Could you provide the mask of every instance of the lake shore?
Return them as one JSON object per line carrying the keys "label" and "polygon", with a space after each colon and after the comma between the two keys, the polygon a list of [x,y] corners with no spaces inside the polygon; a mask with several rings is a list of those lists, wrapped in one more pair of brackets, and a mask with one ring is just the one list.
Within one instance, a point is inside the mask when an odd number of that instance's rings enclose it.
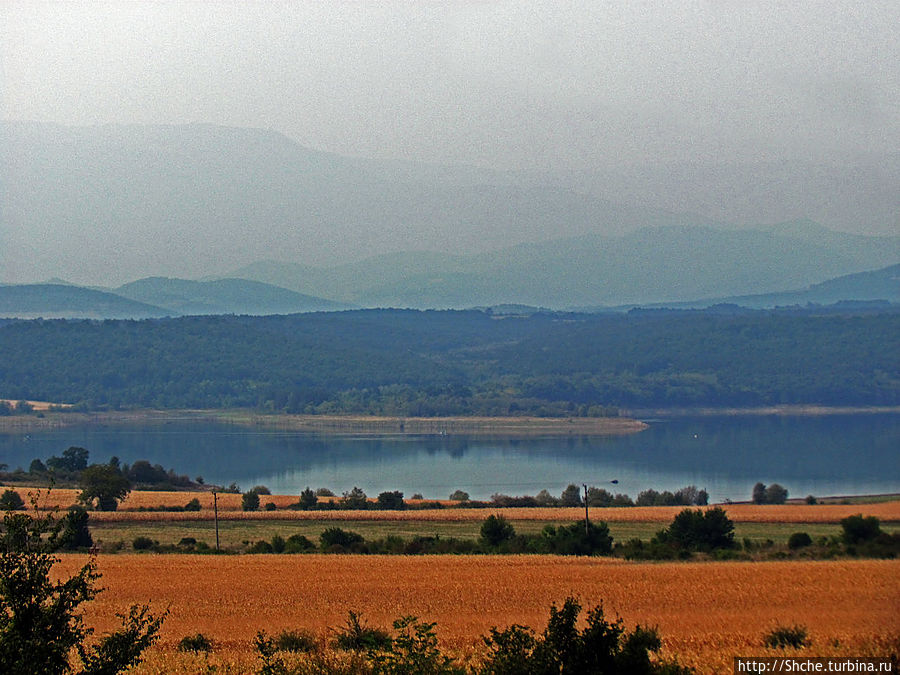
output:
{"label": "lake shore", "polygon": [[834,406],[812,405],[786,405],[751,407],[689,407],[620,409],[621,413],[631,418],[643,419],[683,417],[732,416],[783,416],[808,417],[834,415],[881,414],[900,414],[900,406]]}
{"label": "lake shore", "polygon": [[513,437],[622,435],[640,432],[649,426],[643,422],[625,417],[593,418],[482,417],[381,417],[357,415],[311,415],[265,414],[236,410],[140,410],[92,413],[49,411],[40,415],[20,415],[0,417],[0,431],[24,432],[89,424],[101,426],[124,426],[135,424],[186,422],[215,422],[253,428],[341,435],[417,435],[421,434]]}

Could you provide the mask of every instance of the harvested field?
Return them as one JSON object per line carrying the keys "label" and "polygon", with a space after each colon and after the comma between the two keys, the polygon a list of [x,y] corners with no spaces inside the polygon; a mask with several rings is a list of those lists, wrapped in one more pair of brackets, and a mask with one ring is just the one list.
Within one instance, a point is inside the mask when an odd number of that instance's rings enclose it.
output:
{"label": "harvested field", "polygon": [[[204,632],[222,648],[218,658],[246,664],[251,660],[251,641],[257,630],[308,629],[320,635],[343,623],[349,610],[359,611],[373,625],[387,626],[400,615],[412,614],[437,623],[438,635],[446,647],[469,657],[478,648],[479,638],[491,628],[520,622],[539,629],[545,625],[550,604],[576,594],[587,607],[603,600],[608,615],[620,614],[630,628],[637,623],[659,626],[666,652],[703,673],[731,672],[732,656],[773,654],[762,647],[762,635],[776,625],[805,624],[814,643],[803,655],[851,655],[884,654],[897,649],[900,632],[896,609],[900,604],[900,561],[635,564],[610,559],[519,556],[364,557],[360,556],[153,556],[119,555],[98,558],[104,592],[88,607],[87,622],[103,631],[115,626],[114,614],[130,604],[151,601],[157,610],[170,609],[160,645],[140,673],[172,671],[180,657],[173,654],[174,646],[184,635]],[[57,569],[68,574],[85,561],[85,556],[67,555]]]}

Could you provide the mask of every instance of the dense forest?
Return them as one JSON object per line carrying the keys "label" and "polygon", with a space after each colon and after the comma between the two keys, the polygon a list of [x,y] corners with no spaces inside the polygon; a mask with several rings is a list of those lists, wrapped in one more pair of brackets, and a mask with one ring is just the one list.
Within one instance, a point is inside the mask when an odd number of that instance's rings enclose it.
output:
{"label": "dense forest", "polygon": [[419,415],[601,415],[614,413],[616,407],[719,406],[806,403],[838,405],[900,405],[900,314],[894,312],[849,314],[801,312],[698,312],[636,311],[626,314],[535,313],[524,316],[499,316],[488,311],[367,310],[265,317],[215,316],[123,321],[40,320],[0,322],[0,398],[42,400],[77,404],[82,409],[147,407],[168,408],[254,407],[269,411]]}

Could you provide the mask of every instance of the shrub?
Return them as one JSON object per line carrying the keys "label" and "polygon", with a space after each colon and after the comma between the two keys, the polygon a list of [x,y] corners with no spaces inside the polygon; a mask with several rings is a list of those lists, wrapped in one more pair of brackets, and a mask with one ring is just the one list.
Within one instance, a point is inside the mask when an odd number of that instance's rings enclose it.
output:
{"label": "shrub", "polygon": [[263,540],[259,540],[250,545],[247,549],[247,553],[252,554],[266,554],[273,553],[273,549],[272,545],[268,542]]}
{"label": "shrub", "polygon": [[788,548],[794,550],[812,545],[812,539],[806,532],[796,532],[791,534],[788,540]]}
{"label": "shrub", "polygon": [[462,670],[454,668],[450,659],[441,653],[437,645],[437,637],[434,630],[435,624],[421,622],[414,616],[404,616],[392,623],[397,634],[390,644],[382,650],[370,653],[370,659],[374,672],[395,675],[437,675],[462,673]]}
{"label": "shrub", "polygon": [[483,639],[489,650],[481,672],[487,675],[542,675],[546,673],[633,673],[669,675],[689,675],[692,670],[658,659],[651,661],[650,653],[660,650],[661,642],[655,630],[638,626],[630,633],[626,632],[621,618],[609,623],[605,618],[602,605],[589,610],[585,627],[580,631],[577,622],[582,606],[572,597],[566,599],[562,607],[552,606],[547,626],[541,635],[535,636],[530,628],[515,624],[502,631],[492,628],[489,636]]}
{"label": "shrub", "polygon": [[303,535],[295,534],[286,539],[284,551],[286,553],[298,553],[308,551],[315,548],[315,544]]}
{"label": "shrub", "polygon": [[723,509],[716,507],[705,511],[699,510],[685,509],[675,516],[671,525],[666,529],[657,534],[654,541],[687,551],[711,551],[722,548],[732,548],[734,544],[734,525]]}
{"label": "shrub", "polygon": [[860,514],[845,517],[840,521],[843,531],[843,538],[846,544],[853,545],[874,539],[881,533],[879,518],[872,516],[865,517]]}
{"label": "shrub", "polygon": [[348,651],[373,651],[387,649],[391,643],[391,639],[388,633],[381,629],[367,626],[361,619],[361,615],[351,610],[345,626],[335,630],[336,635],[334,643],[337,648]]}
{"label": "shrub", "polygon": [[284,553],[286,546],[286,541],[280,535],[276,534],[272,538],[270,542],[272,549],[274,553]]}
{"label": "shrub", "polygon": [[270,501],[265,504],[264,509],[264,510],[268,512],[275,511],[277,508],[275,503]]}
{"label": "shrub", "polygon": [[607,524],[603,521],[596,523],[591,522],[586,526],[582,523],[573,523],[569,525],[555,527],[547,524],[542,532],[542,540],[549,552],[561,555],[581,555],[610,554],[612,550],[612,541]]}
{"label": "shrub", "polygon": [[284,630],[273,638],[274,645],[276,649],[280,651],[297,652],[310,652],[315,651],[317,646],[315,636],[308,632],[302,631],[294,631]]}
{"label": "shrub", "polygon": [[152,549],[155,543],[151,538],[144,536],[137,536],[132,542],[132,546],[134,550],[147,550]]}
{"label": "shrub", "polygon": [[764,636],[764,645],[768,648],[778,648],[782,649],[791,648],[799,649],[810,645],[806,628],[800,625],[792,626],[778,626]]}
{"label": "shrub", "polygon": [[512,525],[501,515],[494,515],[492,514],[484,520],[480,530],[481,539],[490,547],[497,547],[503,542],[513,538],[515,535],[515,531]]}
{"label": "shrub", "polygon": [[198,498],[192,498],[185,506],[183,510],[192,512],[201,510],[201,506]]}
{"label": "shrub", "polygon": [[88,525],[89,519],[89,513],[82,507],[76,505],[69,508],[65,516],[62,520],[62,526],[57,539],[58,548],[64,550],[73,550],[89,548],[94,544]]}
{"label": "shrub", "polygon": [[364,542],[364,538],[358,533],[344,530],[338,527],[331,527],[324,530],[320,536],[321,547],[323,551],[328,551],[336,549],[348,550]]}
{"label": "shrub", "polygon": [[0,497],[0,510],[7,511],[16,511],[25,509],[25,503],[17,491],[10,489],[6,489]]}
{"label": "shrub", "polygon": [[196,635],[183,637],[179,642],[177,646],[178,651],[184,652],[207,653],[213,651],[213,643],[208,637],[201,633],[197,633]]}
{"label": "shrub", "polygon": [[257,493],[252,490],[242,494],[242,511],[258,511],[260,504],[259,494]]}

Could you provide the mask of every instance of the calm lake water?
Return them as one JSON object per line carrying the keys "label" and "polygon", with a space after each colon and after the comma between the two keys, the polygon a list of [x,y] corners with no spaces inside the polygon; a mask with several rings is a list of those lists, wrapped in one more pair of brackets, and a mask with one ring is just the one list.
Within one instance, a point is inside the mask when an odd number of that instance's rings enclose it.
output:
{"label": "calm lake water", "polygon": [[112,454],[129,463],[142,458],[194,477],[201,474],[208,483],[228,484],[236,481],[244,490],[261,483],[276,493],[297,494],[305,487],[327,487],[339,494],[357,485],[373,496],[384,490],[401,490],[408,496],[420,491],[426,498],[446,498],[453,490],[464,489],[474,498],[486,498],[495,493],[534,494],[544,488],[557,495],[569,483],[596,485],[635,496],[644,489],[673,490],[691,484],[707,489],[713,501],[748,499],[754,482],[777,482],[788,488],[791,496],[900,493],[900,414],[808,417],[712,417],[651,420],[649,430],[625,437],[597,438],[480,439],[457,436],[337,437],[293,432],[262,431],[223,424],[181,421],[139,426],[83,426],[57,430],[0,435],[0,462],[26,468],[33,458],[45,460],[72,445],[88,448],[91,462],[106,462]]}

